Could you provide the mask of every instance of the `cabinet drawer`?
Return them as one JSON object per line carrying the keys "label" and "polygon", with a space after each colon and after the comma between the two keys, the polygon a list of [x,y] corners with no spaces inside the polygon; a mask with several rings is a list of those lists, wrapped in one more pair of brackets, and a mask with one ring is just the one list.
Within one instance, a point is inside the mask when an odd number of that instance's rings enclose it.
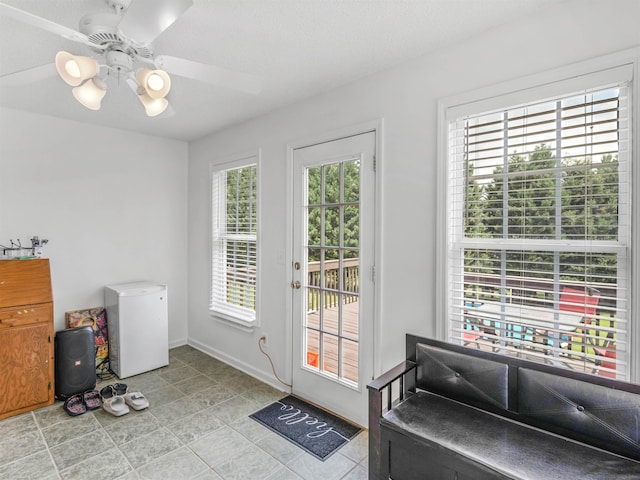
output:
{"label": "cabinet drawer", "polygon": [[31,305],[10,307],[0,309],[0,328],[14,327],[24,325],[50,321],[52,317],[51,304],[40,304],[36,305]]}

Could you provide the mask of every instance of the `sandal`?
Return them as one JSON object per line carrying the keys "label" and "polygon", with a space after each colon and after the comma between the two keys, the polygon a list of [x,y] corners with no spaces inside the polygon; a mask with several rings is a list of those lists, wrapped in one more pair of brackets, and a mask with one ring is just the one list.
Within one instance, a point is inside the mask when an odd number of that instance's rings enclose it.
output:
{"label": "sandal", "polygon": [[124,395],[125,403],[135,410],[141,410],[147,408],[149,405],[149,403],[145,396],[140,392],[131,392],[133,393],[128,393]]}
{"label": "sandal", "polygon": [[84,402],[82,394],[76,394],[66,399],[63,405],[63,409],[71,416],[77,416],[86,413],[87,408]]}
{"label": "sandal", "polygon": [[122,396],[116,395],[116,390],[113,385],[108,385],[100,390],[100,394],[102,401],[102,408],[107,412],[115,416],[121,416],[130,412]]}
{"label": "sandal", "polygon": [[121,396],[127,393],[128,388],[126,384],[116,383],[112,385],[115,390],[115,394]]}
{"label": "sandal", "polygon": [[101,404],[100,395],[97,390],[91,390],[83,393],[83,400],[86,406],[86,410],[94,410],[100,408]]}

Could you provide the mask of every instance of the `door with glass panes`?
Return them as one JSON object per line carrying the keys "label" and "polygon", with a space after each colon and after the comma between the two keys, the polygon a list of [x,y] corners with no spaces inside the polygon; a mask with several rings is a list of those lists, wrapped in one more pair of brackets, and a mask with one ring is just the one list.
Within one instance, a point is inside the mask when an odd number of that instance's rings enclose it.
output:
{"label": "door with glass panes", "polygon": [[293,255],[292,276],[293,360],[292,376],[294,393],[362,425],[367,425],[367,394],[365,386],[373,373],[374,266],[375,170],[375,131],[297,149],[293,153]]}

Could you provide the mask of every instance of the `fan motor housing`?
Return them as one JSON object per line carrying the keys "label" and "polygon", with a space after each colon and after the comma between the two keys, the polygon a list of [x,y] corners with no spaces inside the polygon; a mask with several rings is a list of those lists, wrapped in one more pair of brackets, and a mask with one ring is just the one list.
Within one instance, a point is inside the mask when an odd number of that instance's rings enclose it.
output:
{"label": "fan motor housing", "polygon": [[79,28],[80,32],[86,35],[92,43],[100,45],[115,42],[121,43],[125,40],[118,34],[118,25],[121,19],[121,16],[111,13],[97,13],[83,16],[80,21]]}
{"label": "fan motor housing", "polygon": [[120,22],[121,17],[113,13],[92,13],[83,16],[80,20],[80,31],[86,35],[93,43],[102,44],[103,42],[98,41],[92,37],[106,37],[121,41],[123,41],[118,34],[118,25]]}
{"label": "fan motor housing", "polygon": [[106,52],[106,61],[108,66],[115,68],[119,70],[130,71],[133,69],[133,60],[128,54],[121,51],[114,50]]}
{"label": "fan motor housing", "polygon": [[117,11],[119,11],[126,10],[129,6],[131,4],[131,0],[105,0],[108,5],[113,9]]}
{"label": "fan motor housing", "polygon": [[[149,59],[153,57],[153,53],[148,47],[139,45],[129,40],[120,33],[118,27],[122,17],[114,13],[96,13],[83,16],[80,21],[79,27],[79,31],[87,36],[90,42],[103,47],[107,47],[107,51],[114,50]],[[105,49],[93,48],[96,53],[103,53]]]}

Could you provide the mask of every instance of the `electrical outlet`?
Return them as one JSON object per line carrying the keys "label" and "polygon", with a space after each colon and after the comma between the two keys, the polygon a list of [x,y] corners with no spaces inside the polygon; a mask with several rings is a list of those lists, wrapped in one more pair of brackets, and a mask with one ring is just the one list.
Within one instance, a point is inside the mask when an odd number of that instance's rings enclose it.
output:
{"label": "electrical outlet", "polygon": [[260,338],[261,343],[264,348],[268,347],[267,337],[266,335],[262,335]]}

